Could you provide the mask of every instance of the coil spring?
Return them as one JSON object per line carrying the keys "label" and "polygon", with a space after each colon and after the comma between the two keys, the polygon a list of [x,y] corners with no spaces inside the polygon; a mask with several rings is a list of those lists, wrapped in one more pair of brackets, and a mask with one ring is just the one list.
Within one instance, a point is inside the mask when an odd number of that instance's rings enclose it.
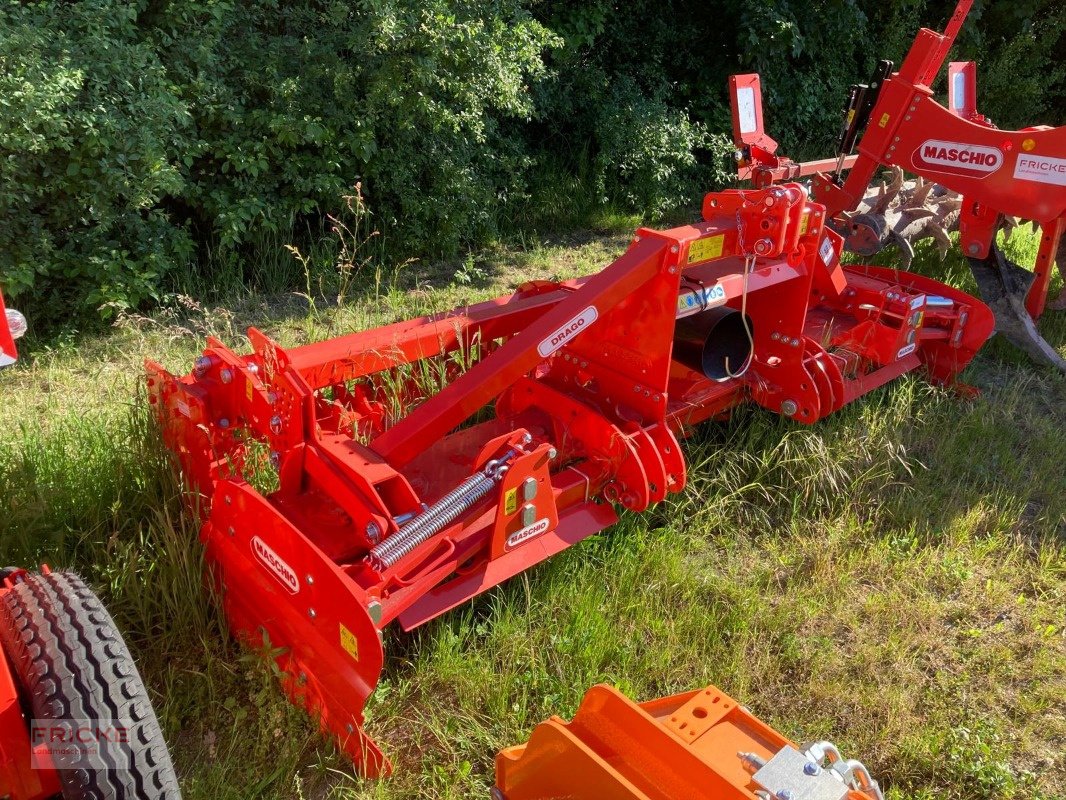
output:
{"label": "coil spring", "polygon": [[511,449],[504,457],[489,462],[484,469],[471,476],[423,512],[411,520],[393,535],[388,537],[370,550],[367,559],[368,563],[378,571],[390,567],[439,532],[489,493],[508,470],[507,462],[518,452]]}

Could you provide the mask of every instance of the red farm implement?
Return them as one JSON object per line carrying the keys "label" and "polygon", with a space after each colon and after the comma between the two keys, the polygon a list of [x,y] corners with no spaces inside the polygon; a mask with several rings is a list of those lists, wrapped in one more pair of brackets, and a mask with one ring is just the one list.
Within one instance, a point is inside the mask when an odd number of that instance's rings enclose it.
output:
{"label": "red farm implement", "polygon": [[[368,775],[389,771],[388,762],[362,727],[363,709],[384,664],[379,631],[396,619],[408,631],[615,522],[620,508],[638,512],[685,487],[686,467],[679,441],[690,427],[750,402],[808,425],[906,372],[920,370],[936,383],[951,383],[992,332],[993,315],[981,302],[931,279],[888,269],[840,266],[841,237],[825,226],[826,212],[797,184],[707,195],[703,222],[666,231],[640,229],[626,253],[597,275],[572,282],[526,284],[511,296],[442,314],[287,350],[252,329],[252,354],[237,355],[213,339],[189,375],[176,377],[149,363],[150,398],[189,481],[208,501],[202,536],[222,587],[229,622],[244,638],[285,648],[280,660],[293,698],[309,707]],[[436,360],[448,382],[439,392],[425,393],[412,368]],[[264,495],[240,476],[264,467],[276,467],[278,487]],[[458,352],[472,362],[467,370],[449,368]],[[406,414],[389,413],[397,391]]]}
{"label": "red farm implement", "polygon": [[[948,68],[948,107],[936,103],[931,88],[973,2],[960,0],[944,35],[922,29],[897,73],[890,62],[882,61],[868,83],[852,86],[834,159],[798,164],[776,153],[777,143],[765,132],[759,75],[736,75],[729,81],[739,176],[759,187],[813,175],[812,196],[826,207],[830,226],[845,236],[845,248],[866,256],[893,242],[909,251],[912,236],[934,235],[949,246],[945,230],[959,229],[961,250],[967,258],[983,299],[995,312],[997,329],[1037,361],[1066,371],[1066,362],[1043,338],[1034,324],[1044,311],[1055,260],[1066,271],[1066,127],[1035,126],[1016,131],[1000,130],[977,111],[976,65],[972,62],[952,62]],[[1026,270],[1008,260],[996,244],[996,234],[1004,222],[1016,217],[1031,220],[1042,228],[1034,270]],[[889,207],[901,185],[866,195],[871,181],[880,167],[888,167],[929,180],[889,213]],[[939,194],[943,201],[931,209],[929,199]]]}
{"label": "red farm implement", "polygon": [[[173,375],[154,362],[147,363],[149,394],[168,444],[200,502],[203,542],[233,630],[249,643],[276,646],[288,694],[312,713],[367,775],[386,774],[390,763],[363,727],[363,710],[384,666],[381,631],[396,620],[408,631],[616,522],[620,510],[641,511],[685,487],[686,465],[680,442],[698,422],[725,418],[736,406],[749,403],[809,425],[907,372],[917,371],[936,384],[951,385],[993,331],[994,315],[984,303],[936,280],[899,270],[839,263],[845,239],[858,233],[840,220],[860,200],[879,163],[910,165],[926,152],[926,139],[969,143],[972,164],[946,172],[968,199],[962,209],[964,250],[984,265],[997,258],[992,239],[999,211],[1059,222],[1065,202],[1052,184],[1018,180],[1021,157],[1059,148],[1062,131],[1000,132],[935,105],[927,88],[945,58],[969,4],[962,1],[945,35],[922,29],[898,74],[885,67],[877,95],[856,95],[838,160],[811,169],[851,168],[848,177],[822,172],[814,176],[815,200],[794,179],[810,170],[778,158],[763,131],[756,93],[738,111],[744,136],[746,107],[760,134],[741,155],[757,187],[707,194],[700,222],[664,231],[639,229],[625,253],[596,275],[564,283],[528,282],[508,297],[287,350],[253,328],[250,353],[238,354],[212,338],[188,375]],[[848,157],[864,116],[873,119],[854,159]],[[995,149],[1000,166],[991,170],[988,149]],[[991,263],[1000,285],[1008,273]],[[1034,287],[1047,285],[1040,268]]]}

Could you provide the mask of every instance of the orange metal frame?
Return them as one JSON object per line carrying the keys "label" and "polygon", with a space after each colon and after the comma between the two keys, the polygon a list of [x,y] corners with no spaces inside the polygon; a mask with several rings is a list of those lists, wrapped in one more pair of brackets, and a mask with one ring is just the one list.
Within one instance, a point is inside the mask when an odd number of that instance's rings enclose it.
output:
{"label": "orange metal frame", "polygon": [[[288,350],[252,329],[252,354],[238,355],[213,339],[191,373],[180,377],[148,363],[149,397],[188,480],[205,501],[202,537],[234,631],[246,639],[284,648],[279,660],[291,698],[309,708],[367,775],[387,773],[389,762],[363,729],[363,709],[384,665],[380,631],[395,619],[408,631],[615,522],[620,508],[638,512],[685,487],[686,469],[679,442],[693,426],[749,401],[809,425],[907,371],[922,368],[932,381],[949,384],[991,333],[993,317],[983,303],[931,279],[890,270],[839,265],[840,237],[825,227],[825,210],[795,184],[755,191],[730,191],[706,196],[703,222],[666,231],[640,229],[625,253],[596,276],[562,283],[533,282],[506,298]],[[719,381],[674,358],[675,321],[716,308],[745,311],[753,356]],[[277,472],[278,488],[267,495],[254,489],[243,476],[262,468]],[[446,379],[444,389],[427,395],[415,378],[418,369],[434,369]],[[467,370],[456,366],[461,355],[474,362]]]}
{"label": "orange metal frame", "polygon": [[[496,758],[496,800],[546,800],[564,797],[572,800],[757,800],[761,785],[753,778],[753,760],[769,761],[785,747],[797,747],[714,686],[638,704],[608,685],[597,685],[587,693],[571,723],[554,716],[536,727],[527,744],[502,750]],[[850,788],[844,800],[870,800],[872,795]]]}

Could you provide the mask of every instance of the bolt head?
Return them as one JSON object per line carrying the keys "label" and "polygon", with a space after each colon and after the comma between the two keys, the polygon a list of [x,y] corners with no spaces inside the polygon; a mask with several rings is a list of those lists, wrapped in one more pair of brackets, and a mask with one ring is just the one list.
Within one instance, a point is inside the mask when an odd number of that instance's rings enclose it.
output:
{"label": "bolt head", "polygon": [[558,456],[558,452],[555,447],[551,447],[547,453],[549,460],[554,460]]}
{"label": "bolt head", "polygon": [[317,617],[317,613],[315,609],[313,608],[309,608],[308,610],[308,614],[309,618],[313,620]]}
{"label": "bolt head", "polygon": [[227,368],[220,371],[220,378],[223,383],[230,383],[232,380],[232,371]]}
{"label": "bolt head", "polygon": [[776,800],[795,800],[795,796],[794,792],[788,789],[784,789],[777,792],[775,796]]}
{"label": "bolt head", "polygon": [[373,519],[367,523],[365,530],[368,540],[373,544],[377,544],[381,538],[381,528]]}
{"label": "bolt head", "polygon": [[979,243],[973,241],[968,247],[968,252],[973,255],[977,255],[981,249]]}
{"label": "bolt head", "polygon": [[786,416],[794,416],[798,411],[798,405],[796,401],[789,399],[785,399],[781,405],[781,413]]}
{"label": "bolt head", "polygon": [[525,504],[521,511],[521,523],[525,528],[533,525],[536,520],[536,507],[532,504]]}
{"label": "bolt head", "polygon": [[803,770],[804,774],[808,776],[815,776],[821,773],[821,767],[813,761],[809,761],[804,765]]}

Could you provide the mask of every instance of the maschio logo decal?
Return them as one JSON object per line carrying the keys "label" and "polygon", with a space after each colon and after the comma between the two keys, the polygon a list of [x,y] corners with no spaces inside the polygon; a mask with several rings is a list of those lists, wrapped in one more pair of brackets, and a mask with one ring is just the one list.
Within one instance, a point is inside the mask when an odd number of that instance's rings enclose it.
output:
{"label": "maschio logo decal", "polygon": [[927,140],[919,146],[914,155],[915,163],[940,172],[957,174],[975,177],[984,177],[997,171],[1002,167],[1004,161],[1003,152],[996,148],[971,144],[938,140]]}
{"label": "maschio logo decal", "polygon": [[290,593],[294,594],[298,593],[300,586],[295,571],[271,548],[257,536],[253,536],[250,543],[254,554],[259,561],[267,567]]}
{"label": "maschio logo decal", "polygon": [[589,306],[543,340],[538,346],[538,353],[543,357],[547,357],[570,341],[595,321],[598,317],[596,306]]}
{"label": "maschio logo decal", "polygon": [[546,517],[509,535],[506,540],[506,549],[510,549],[542,534],[548,531],[549,521]]}

